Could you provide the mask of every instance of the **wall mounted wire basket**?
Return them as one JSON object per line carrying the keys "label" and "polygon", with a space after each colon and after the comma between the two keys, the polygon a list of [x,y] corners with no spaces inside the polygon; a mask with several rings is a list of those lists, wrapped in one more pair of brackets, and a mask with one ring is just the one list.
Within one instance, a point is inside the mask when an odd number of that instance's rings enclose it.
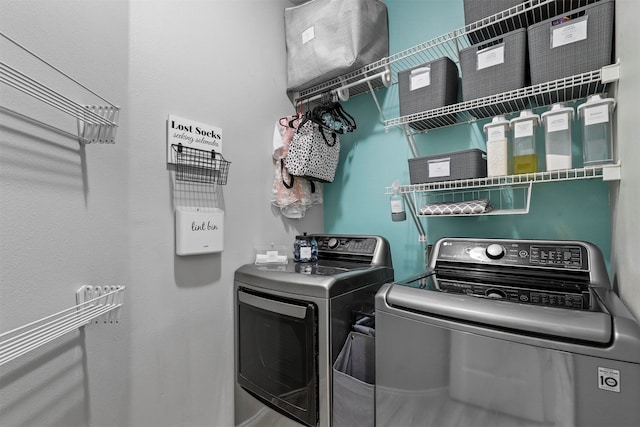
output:
{"label": "wall mounted wire basket", "polygon": [[172,144],[173,154],[173,159],[176,166],[176,173],[175,177],[176,181],[183,181],[210,184],[215,184],[226,185],[228,176],[230,162],[224,159],[221,153],[218,153],[213,150],[209,151],[186,147],[181,144]]}

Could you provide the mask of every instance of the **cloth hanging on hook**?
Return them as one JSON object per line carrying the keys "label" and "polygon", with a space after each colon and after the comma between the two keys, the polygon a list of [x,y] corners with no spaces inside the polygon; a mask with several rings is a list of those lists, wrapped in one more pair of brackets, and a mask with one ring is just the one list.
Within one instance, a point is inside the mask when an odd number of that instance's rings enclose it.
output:
{"label": "cloth hanging on hook", "polygon": [[[289,146],[303,115],[301,114],[281,118],[275,125],[273,140],[274,179],[272,187],[272,195],[271,199],[272,205],[280,209],[280,213],[287,218],[297,219],[302,218],[310,207],[315,204],[321,204],[323,200],[321,183],[313,182],[306,179],[289,175],[287,169],[281,166],[288,154]],[[285,183],[291,183],[288,187]]]}

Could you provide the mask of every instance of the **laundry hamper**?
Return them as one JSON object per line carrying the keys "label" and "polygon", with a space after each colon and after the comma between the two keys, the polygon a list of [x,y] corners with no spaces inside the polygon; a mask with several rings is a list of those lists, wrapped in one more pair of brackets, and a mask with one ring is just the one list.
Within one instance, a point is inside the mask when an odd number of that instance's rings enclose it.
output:
{"label": "laundry hamper", "polygon": [[286,53],[287,57],[287,92],[293,92],[303,90],[353,71],[379,60],[389,55],[389,46],[387,8],[384,3],[378,0],[312,0],[297,6],[286,8],[284,14]]}
{"label": "laundry hamper", "polygon": [[341,351],[338,356],[333,366],[332,421],[332,427],[374,427],[375,423],[375,337],[357,332],[350,332]]}

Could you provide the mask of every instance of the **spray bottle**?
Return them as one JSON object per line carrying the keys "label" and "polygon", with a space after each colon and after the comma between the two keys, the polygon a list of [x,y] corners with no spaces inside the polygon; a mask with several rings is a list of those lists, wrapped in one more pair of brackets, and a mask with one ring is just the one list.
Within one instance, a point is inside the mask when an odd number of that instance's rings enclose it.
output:
{"label": "spray bottle", "polygon": [[406,214],[405,210],[403,197],[400,191],[400,184],[398,180],[395,180],[392,185],[393,194],[391,196],[390,200],[392,221],[397,222],[406,220]]}

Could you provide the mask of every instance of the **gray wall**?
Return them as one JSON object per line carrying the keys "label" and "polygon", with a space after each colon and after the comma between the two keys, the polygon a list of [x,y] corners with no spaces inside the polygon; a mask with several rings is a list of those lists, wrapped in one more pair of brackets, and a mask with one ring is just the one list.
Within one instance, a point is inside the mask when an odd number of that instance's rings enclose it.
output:
{"label": "gray wall", "polygon": [[[290,246],[296,233],[322,231],[322,206],[313,207],[302,220],[285,220],[269,206],[274,169],[271,160],[273,125],[279,117],[294,111],[286,96],[283,8],[291,4],[286,0],[134,1],[1,1],[0,29],[123,109],[116,144],[79,147],[73,137],[26,121],[5,110],[0,111],[0,333],[74,305],[74,291],[83,284],[126,284],[125,303],[119,325],[90,325],[84,333],[75,332],[0,368],[0,426],[34,425],[89,426],[222,426],[233,424],[233,358],[232,285],[234,269],[252,260],[254,246],[272,243]],[[166,120],[169,113],[222,128],[224,137],[223,155],[231,162],[228,184],[217,193],[216,203],[225,210],[225,250],[220,254],[177,257],[174,248],[174,186],[166,162]],[[0,84],[2,105],[73,134],[77,132],[74,119]],[[37,61],[20,69],[43,80],[57,79],[56,73],[39,70]],[[25,56],[18,50],[1,49],[2,61],[17,67]],[[62,80],[63,93],[84,103],[85,92]]]}

